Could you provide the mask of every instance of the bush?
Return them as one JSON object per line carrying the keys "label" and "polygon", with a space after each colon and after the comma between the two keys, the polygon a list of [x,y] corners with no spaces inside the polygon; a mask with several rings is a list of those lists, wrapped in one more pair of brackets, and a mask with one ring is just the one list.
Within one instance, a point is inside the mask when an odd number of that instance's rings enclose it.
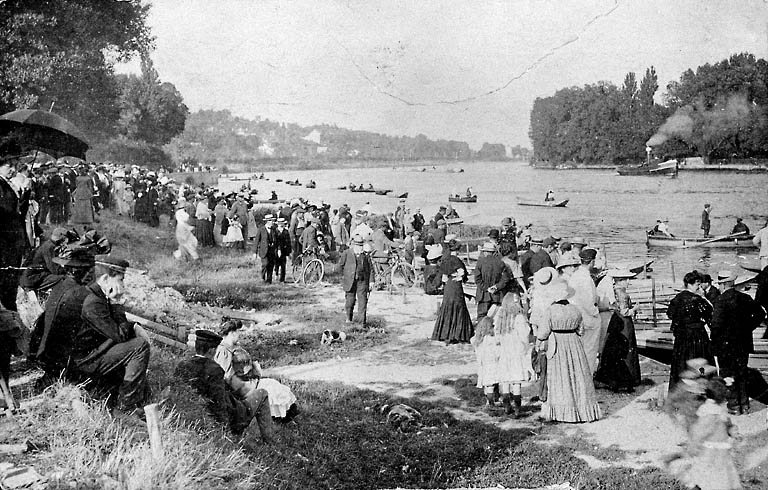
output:
{"label": "bush", "polygon": [[134,165],[145,166],[151,169],[157,169],[162,167],[171,168],[174,166],[170,156],[163,151],[160,147],[152,145],[142,141],[136,141],[128,139],[124,137],[117,137],[109,140],[106,144],[97,146],[89,151],[90,159],[97,160],[110,161],[117,164],[124,165]]}

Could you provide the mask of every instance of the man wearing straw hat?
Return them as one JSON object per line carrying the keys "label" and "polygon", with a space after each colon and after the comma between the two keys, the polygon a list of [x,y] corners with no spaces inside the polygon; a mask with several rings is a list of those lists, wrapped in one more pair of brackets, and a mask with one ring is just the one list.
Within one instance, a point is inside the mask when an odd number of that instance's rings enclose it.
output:
{"label": "man wearing straw hat", "polygon": [[[88,287],[89,293],[83,303],[81,317],[83,321],[75,333],[74,340],[73,359],[76,370],[83,375],[96,381],[102,381],[109,385],[111,395],[116,395],[109,401],[119,409],[128,412],[135,410],[141,411],[149,393],[146,377],[150,356],[150,345],[148,336],[142,328],[127,321],[123,307],[120,303],[124,289],[123,279],[129,265],[127,261],[111,255],[95,255],[95,279]],[[119,379],[119,386],[114,386]]]}
{"label": "man wearing straw hat", "polygon": [[714,302],[710,337],[712,350],[722,377],[734,377],[734,382],[730,391],[729,408],[734,409],[738,408],[740,414],[749,410],[749,399],[746,392],[746,378],[749,355],[754,349],[752,333],[766,317],[766,313],[760,305],[746,294],[738,291],[734,287],[738,275],[734,272],[726,270],[718,273],[717,281],[721,289],[721,293]]}
{"label": "man wearing straw hat", "polygon": [[364,241],[363,236],[355,235],[352,242],[352,247],[344,251],[340,258],[339,267],[342,272],[342,284],[345,295],[345,306],[346,322],[351,323],[353,319],[353,313],[356,302],[358,306],[358,314],[362,324],[366,323],[368,295],[370,288],[372,265],[370,257],[363,249]]}

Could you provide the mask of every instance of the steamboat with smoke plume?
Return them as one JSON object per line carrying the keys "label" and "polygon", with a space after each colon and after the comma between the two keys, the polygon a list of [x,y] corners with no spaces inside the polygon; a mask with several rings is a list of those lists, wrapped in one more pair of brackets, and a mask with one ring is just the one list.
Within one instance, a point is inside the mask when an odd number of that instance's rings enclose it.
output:
{"label": "steamboat with smoke plume", "polygon": [[616,171],[621,175],[643,175],[654,176],[663,175],[676,176],[679,170],[679,163],[677,159],[669,160],[664,162],[651,160],[651,154],[652,148],[647,145],[646,150],[647,155],[646,162],[640,165],[618,166]]}

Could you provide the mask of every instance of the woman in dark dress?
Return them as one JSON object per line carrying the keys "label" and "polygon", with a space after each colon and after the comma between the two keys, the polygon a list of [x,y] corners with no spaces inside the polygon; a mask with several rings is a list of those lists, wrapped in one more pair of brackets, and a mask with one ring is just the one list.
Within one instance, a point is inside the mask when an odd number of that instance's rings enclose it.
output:
{"label": "woman in dark dress", "polygon": [[443,294],[443,289],[442,274],[440,270],[440,264],[443,253],[442,252],[442,246],[438,244],[434,245],[430,245],[426,255],[426,260],[424,272],[424,285],[425,293],[429,295],[439,295]]}
{"label": "woman in dark dress", "polygon": [[673,351],[670,369],[670,380],[669,385],[670,391],[680,379],[680,374],[686,370],[686,361],[696,358],[706,359],[710,365],[714,365],[714,361],[711,351],[709,336],[705,328],[705,324],[709,324],[712,318],[713,306],[698,293],[701,283],[701,274],[697,271],[693,271],[686,274],[683,280],[685,289],[672,299],[667,310],[667,315],[672,321],[671,327],[674,337]]}
{"label": "woman in dark dress", "polygon": [[463,285],[467,278],[467,271],[465,265],[456,255],[461,246],[457,241],[451,244],[450,255],[444,257],[440,266],[440,270],[444,284],[443,302],[442,302],[431,338],[448,343],[469,343],[470,339],[474,334],[474,330],[464,296]]}
{"label": "woman in dark dress", "polygon": [[616,391],[633,391],[641,382],[641,375],[633,317],[638,308],[633,305],[627,291],[628,280],[636,274],[629,271],[609,271],[598,287],[598,296],[601,296],[601,289],[610,289],[609,293],[608,306],[613,312],[608,325],[606,340],[601,354],[599,367],[595,374],[594,379],[596,387],[606,387]]}

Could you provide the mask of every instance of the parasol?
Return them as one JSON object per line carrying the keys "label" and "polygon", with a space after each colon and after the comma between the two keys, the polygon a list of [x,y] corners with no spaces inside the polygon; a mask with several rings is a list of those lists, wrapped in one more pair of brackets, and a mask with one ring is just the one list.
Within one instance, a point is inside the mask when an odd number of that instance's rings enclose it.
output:
{"label": "parasol", "polygon": [[23,109],[0,115],[0,136],[16,139],[24,149],[34,149],[46,152],[56,157],[67,156],[73,156],[84,159],[89,146],[85,137],[75,125],[58,115],[51,112],[29,109]]}

